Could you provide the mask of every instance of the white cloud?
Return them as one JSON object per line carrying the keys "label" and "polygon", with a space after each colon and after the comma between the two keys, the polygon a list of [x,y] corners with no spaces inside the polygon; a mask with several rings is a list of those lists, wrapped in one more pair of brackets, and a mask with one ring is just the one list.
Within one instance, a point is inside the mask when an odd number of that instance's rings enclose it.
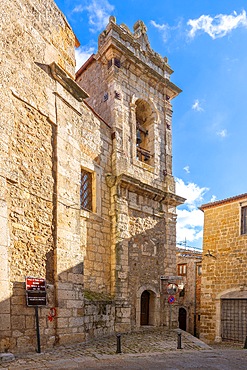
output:
{"label": "white cloud", "polygon": [[198,209],[198,207],[203,201],[203,196],[209,189],[205,187],[201,188],[197,185],[192,183],[185,184],[182,179],[176,179],[176,193],[182,197],[186,198],[185,204],[177,208],[177,242],[182,242],[186,240],[188,244],[192,243],[199,242],[200,248],[202,245],[203,221],[204,218],[203,212]]}
{"label": "white cloud", "polygon": [[110,4],[107,0],[93,0],[91,1],[90,1],[89,5],[84,6],[80,5],[75,7],[72,11],[79,13],[84,11],[88,13],[88,21],[91,26],[90,31],[93,32],[97,32],[104,28],[108,23],[110,15],[111,15],[114,9],[114,6]]}
{"label": "white cloud", "polygon": [[157,29],[162,33],[162,37],[164,42],[166,42],[167,41],[170,28],[168,24],[159,24],[152,20],[149,22]]}
{"label": "white cloud", "polygon": [[189,211],[185,209],[181,210],[177,210],[178,220],[180,227],[183,227],[190,226],[190,228],[196,227],[198,226],[202,226],[203,222],[203,212],[198,209],[194,209],[191,211]]}
{"label": "white cloud", "polygon": [[193,110],[200,112],[200,111],[204,111],[204,110],[201,106],[201,104],[198,99],[196,99],[193,104],[192,107]]}
{"label": "white cloud", "polygon": [[75,49],[76,66],[76,70],[78,70],[86,61],[94,52],[95,51],[93,47],[89,47],[81,46],[79,48]]}
{"label": "white cloud", "polygon": [[204,217],[203,212],[198,209],[195,209],[191,211],[185,210],[179,210],[178,208],[177,213],[177,242],[182,242],[186,240],[188,244],[196,241],[202,238],[203,228],[203,223]]}
{"label": "white cloud", "polygon": [[72,12],[76,13],[80,13],[84,11],[86,8],[81,5],[79,5],[75,7],[72,11]]}
{"label": "white cloud", "polygon": [[214,195],[213,195],[210,200],[210,202],[215,202],[217,199],[218,198]]}
{"label": "white cloud", "polygon": [[225,138],[227,135],[227,130],[225,129],[222,130],[217,132],[217,135],[221,137],[221,138]]}
{"label": "white cloud", "polygon": [[190,173],[190,169],[188,165],[183,168],[185,171],[185,172],[189,174]]}
{"label": "white cloud", "polygon": [[203,15],[196,19],[190,19],[187,23],[191,28],[189,32],[189,36],[193,39],[198,31],[202,31],[206,33],[213,39],[219,38],[224,36],[232,31],[232,30],[242,26],[247,28],[247,21],[246,12],[244,9],[239,15],[234,11],[233,14],[227,15],[221,14],[217,15],[213,18],[208,15]]}
{"label": "white cloud", "polygon": [[193,183],[191,183],[185,184],[183,180],[181,179],[176,179],[176,193],[181,196],[185,198],[186,198],[185,205],[190,209],[195,209],[199,203],[203,202],[203,197],[204,195],[209,189],[205,187],[201,188],[197,185]]}

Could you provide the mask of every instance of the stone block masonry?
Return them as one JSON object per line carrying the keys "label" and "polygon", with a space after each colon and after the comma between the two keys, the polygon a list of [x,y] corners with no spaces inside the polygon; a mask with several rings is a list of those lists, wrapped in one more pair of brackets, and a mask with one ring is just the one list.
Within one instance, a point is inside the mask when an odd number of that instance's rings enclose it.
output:
{"label": "stone block masonry", "polygon": [[243,229],[244,222],[244,213],[241,212],[247,205],[247,194],[241,195],[207,204],[201,206],[201,209],[204,213],[204,229],[203,252],[202,271],[201,294],[201,338],[207,342],[220,341],[235,341],[244,343],[247,334],[246,327],[247,288],[246,281],[247,276],[246,269],[247,259],[246,254],[247,238],[246,229]]}
{"label": "stone block masonry", "polygon": [[[16,1],[11,2],[3,1],[0,6],[3,29],[1,33],[1,80],[2,86],[0,98],[2,109],[2,121],[0,142],[1,158],[1,201],[0,220],[1,232],[0,305],[0,351],[16,350],[14,351],[35,350],[36,338],[33,308],[26,307],[25,286],[25,276],[44,277],[47,283],[48,299],[48,307],[39,308],[41,341],[42,347],[78,340],[84,340],[84,302],[83,297],[84,271],[83,267],[85,252],[88,243],[87,228],[91,237],[91,229],[88,225],[89,212],[84,219],[80,207],[80,177],[81,165],[98,173],[97,188],[99,200],[103,189],[107,203],[107,188],[101,180],[105,172],[109,172],[109,152],[111,152],[111,142],[109,128],[105,130],[105,126],[82,101],[86,94],[73,80],[75,63],[74,52],[75,36],[63,15],[52,1]],[[102,201],[102,212],[98,204],[97,218],[91,221],[92,230],[96,231],[96,239],[100,240],[103,218],[109,217]],[[99,271],[103,270],[103,265],[110,266],[109,255],[105,251],[103,243]],[[100,272],[99,281],[103,288],[107,291],[107,282],[106,273]],[[57,316],[50,322],[48,316],[50,307],[56,307]],[[105,245],[107,243],[107,229],[104,224]]]}

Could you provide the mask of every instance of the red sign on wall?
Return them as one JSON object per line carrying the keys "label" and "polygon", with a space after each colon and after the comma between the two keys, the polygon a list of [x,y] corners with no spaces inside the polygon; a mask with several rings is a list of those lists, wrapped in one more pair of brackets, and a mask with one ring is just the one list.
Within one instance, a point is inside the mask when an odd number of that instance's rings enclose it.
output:
{"label": "red sign on wall", "polygon": [[30,277],[26,277],[26,287],[27,305],[30,306],[44,306],[47,304],[46,299],[46,283],[45,279],[39,278]]}
{"label": "red sign on wall", "polygon": [[26,290],[30,291],[46,291],[46,283],[45,279],[39,278],[30,277],[26,277]]}

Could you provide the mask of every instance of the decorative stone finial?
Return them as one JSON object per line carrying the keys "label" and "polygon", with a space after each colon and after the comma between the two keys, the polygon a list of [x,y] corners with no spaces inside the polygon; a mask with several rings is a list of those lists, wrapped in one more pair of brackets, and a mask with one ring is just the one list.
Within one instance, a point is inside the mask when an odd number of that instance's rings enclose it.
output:
{"label": "decorative stone finial", "polygon": [[116,17],[111,15],[109,18],[109,23],[112,22],[116,24]]}
{"label": "decorative stone finial", "polygon": [[143,21],[139,20],[134,24],[133,29],[134,29],[134,33],[136,36],[140,36],[142,34],[146,34],[147,30],[147,28]]}

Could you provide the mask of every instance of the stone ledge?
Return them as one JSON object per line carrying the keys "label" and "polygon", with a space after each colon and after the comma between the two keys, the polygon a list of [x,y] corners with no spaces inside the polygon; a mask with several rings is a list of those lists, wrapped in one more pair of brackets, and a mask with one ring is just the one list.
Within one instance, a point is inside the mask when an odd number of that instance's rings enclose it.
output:
{"label": "stone ledge", "polygon": [[54,79],[56,80],[70,93],[80,102],[89,97],[89,95],[73,80],[69,77],[65,71],[54,62],[50,65],[51,72]]}

